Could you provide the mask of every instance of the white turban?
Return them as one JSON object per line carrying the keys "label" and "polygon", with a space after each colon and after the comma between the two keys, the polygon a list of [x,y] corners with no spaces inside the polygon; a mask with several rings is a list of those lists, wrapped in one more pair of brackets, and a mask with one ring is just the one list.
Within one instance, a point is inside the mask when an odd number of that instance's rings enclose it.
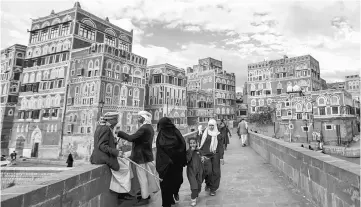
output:
{"label": "white turban", "polygon": [[151,124],[152,117],[151,113],[150,113],[146,111],[142,111],[138,112],[138,115],[143,117],[145,120],[142,125],[147,124]]}

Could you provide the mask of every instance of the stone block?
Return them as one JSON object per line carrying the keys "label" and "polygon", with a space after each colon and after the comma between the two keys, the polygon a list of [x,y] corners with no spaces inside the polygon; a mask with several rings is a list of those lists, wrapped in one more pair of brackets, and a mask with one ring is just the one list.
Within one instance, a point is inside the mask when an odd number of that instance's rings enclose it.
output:
{"label": "stone block", "polygon": [[339,167],[338,168],[337,163],[344,162],[346,161],[337,160],[335,161],[328,161],[324,162],[324,169],[326,173],[327,171],[327,174],[331,175],[336,178],[340,178],[340,171],[341,171]]}
{"label": "stone block", "polygon": [[75,175],[75,176],[68,178],[63,182],[65,182],[64,191],[66,191],[66,192],[70,190],[79,186],[80,185],[79,182],[80,182],[79,175]]}
{"label": "stone block", "polygon": [[[39,187],[28,192],[24,195],[24,206],[30,206],[38,204],[44,201],[44,195],[46,195],[47,190],[47,186],[41,186],[43,187]],[[21,186],[24,187],[28,187],[26,186]]]}
{"label": "stone block", "polygon": [[53,182],[48,184],[47,187],[46,193],[45,195],[45,199],[49,199],[58,196],[62,196],[64,192],[65,185],[65,181],[63,180],[57,180]]}
{"label": "stone block", "polygon": [[25,197],[21,194],[9,194],[3,195],[2,193],[1,198],[1,206],[4,207],[15,207],[19,206],[19,207],[23,206],[24,198]]}

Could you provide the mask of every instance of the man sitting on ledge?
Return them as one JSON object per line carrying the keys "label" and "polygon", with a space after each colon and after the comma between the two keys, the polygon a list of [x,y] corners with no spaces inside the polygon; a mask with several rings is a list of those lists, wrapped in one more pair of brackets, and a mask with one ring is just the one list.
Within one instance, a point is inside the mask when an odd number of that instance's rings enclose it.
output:
{"label": "man sitting on ledge", "polygon": [[117,144],[114,137],[112,132],[114,127],[118,122],[118,114],[114,112],[108,112],[103,116],[104,122],[100,122],[95,131],[94,136],[94,148],[90,160],[91,164],[106,164],[113,170],[118,171],[120,167],[118,162],[117,157],[122,157],[121,151],[117,150],[116,147]]}

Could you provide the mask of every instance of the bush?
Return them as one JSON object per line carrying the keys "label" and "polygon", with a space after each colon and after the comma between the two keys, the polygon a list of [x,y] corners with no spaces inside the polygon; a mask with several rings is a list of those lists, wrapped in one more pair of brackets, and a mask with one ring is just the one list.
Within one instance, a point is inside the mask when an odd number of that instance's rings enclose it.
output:
{"label": "bush", "polygon": [[258,127],[261,126],[273,124],[273,120],[272,118],[274,113],[274,109],[271,109],[273,108],[266,106],[268,107],[260,107],[256,113],[253,113],[249,115],[249,122],[251,123],[255,123]]}

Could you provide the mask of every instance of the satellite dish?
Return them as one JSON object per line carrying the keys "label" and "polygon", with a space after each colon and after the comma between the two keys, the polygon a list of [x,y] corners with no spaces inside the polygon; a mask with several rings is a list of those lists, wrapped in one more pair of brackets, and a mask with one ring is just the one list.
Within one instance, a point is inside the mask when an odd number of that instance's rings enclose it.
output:
{"label": "satellite dish", "polygon": [[287,92],[292,92],[293,91],[293,87],[291,85],[287,87]]}
{"label": "satellite dish", "polygon": [[300,86],[296,85],[293,87],[293,91],[301,91],[301,90]]}

